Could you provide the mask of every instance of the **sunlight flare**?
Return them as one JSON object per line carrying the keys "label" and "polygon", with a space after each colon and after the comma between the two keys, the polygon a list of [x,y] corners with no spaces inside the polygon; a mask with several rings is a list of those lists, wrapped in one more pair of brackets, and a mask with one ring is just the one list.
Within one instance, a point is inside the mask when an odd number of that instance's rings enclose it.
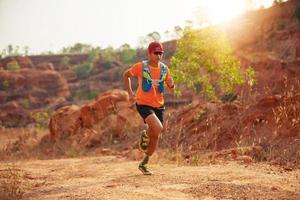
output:
{"label": "sunlight flare", "polygon": [[273,5],[273,0],[229,0],[225,1],[213,0],[206,1],[208,0],[202,0],[199,4],[198,10],[196,14],[197,21],[201,24],[213,23],[213,24],[225,22],[232,19],[245,12],[249,10],[257,9],[262,8],[267,8]]}
{"label": "sunlight flare", "polygon": [[244,1],[235,0],[225,1],[209,0],[211,1],[203,1],[201,5],[200,10],[201,13],[199,13],[201,21],[203,22],[208,21],[206,22],[218,23],[223,22],[229,20],[245,11],[247,6],[246,5]]}

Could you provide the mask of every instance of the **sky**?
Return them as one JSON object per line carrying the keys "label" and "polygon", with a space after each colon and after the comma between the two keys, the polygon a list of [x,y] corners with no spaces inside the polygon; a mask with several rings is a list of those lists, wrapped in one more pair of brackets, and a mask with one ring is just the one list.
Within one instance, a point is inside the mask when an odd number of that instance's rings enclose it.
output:
{"label": "sky", "polygon": [[217,23],[231,18],[240,14],[246,10],[262,6],[269,7],[274,0],[153,0],[149,1],[143,0],[0,0],[0,51],[9,45],[18,46],[22,48],[28,45],[30,54],[36,54],[49,51],[58,52],[64,47],[70,46],[79,42],[103,48],[110,46],[117,48],[126,43],[134,47],[139,46],[139,39],[146,36],[149,33],[156,31],[160,33],[163,40],[165,31],[173,31],[175,26],[184,26],[187,20],[192,20],[197,27],[197,20],[201,14],[211,15],[210,19]]}

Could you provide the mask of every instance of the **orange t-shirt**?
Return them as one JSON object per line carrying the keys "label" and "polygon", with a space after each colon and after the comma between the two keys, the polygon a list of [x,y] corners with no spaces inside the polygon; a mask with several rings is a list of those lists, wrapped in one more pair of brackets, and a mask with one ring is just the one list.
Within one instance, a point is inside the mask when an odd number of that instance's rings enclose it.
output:
{"label": "orange t-shirt", "polygon": [[[151,106],[156,108],[160,107],[164,105],[164,102],[163,93],[160,93],[157,86],[152,85],[152,87],[149,92],[144,92],[142,88],[142,62],[141,62],[134,64],[129,70],[132,76],[134,76],[138,77],[138,86],[136,94],[136,103],[140,105],[146,105]],[[158,66],[154,67],[149,65],[148,67],[150,71],[151,76],[153,80],[159,80],[160,76],[160,67]],[[167,73],[166,77],[164,81],[165,81],[171,78],[171,74],[169,69],[167,66]]]}

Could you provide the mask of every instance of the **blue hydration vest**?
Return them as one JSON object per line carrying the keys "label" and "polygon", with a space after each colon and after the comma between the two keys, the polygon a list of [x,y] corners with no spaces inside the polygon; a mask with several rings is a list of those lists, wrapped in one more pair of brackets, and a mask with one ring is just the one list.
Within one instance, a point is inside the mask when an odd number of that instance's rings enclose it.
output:
{"label": "blue hydration vest", "polygon": [[[150,70],[148,66],[148,61],[142,61],[142,88],[144,92],[149,92],[152,86],[154,81],[151,76]],[[165,92],[164,91],[164,81],[167,74],[167,69],[166,65],[161,62],[160,63],[160,77],[158,81],[158,91],[161,93]]]}

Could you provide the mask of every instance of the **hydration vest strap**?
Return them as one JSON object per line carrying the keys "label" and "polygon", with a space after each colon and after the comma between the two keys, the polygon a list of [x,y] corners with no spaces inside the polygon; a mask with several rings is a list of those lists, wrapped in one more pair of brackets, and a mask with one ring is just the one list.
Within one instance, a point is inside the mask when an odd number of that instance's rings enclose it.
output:
{"label": "hydration vest strap", "polygon": [[151,76],[150,69],[148,67],[148,61],[143,61],[142,64],[142,69],[143,77],[152,82],[152,77]]}
{"label": "hydration vest strap", "polygon": [[[142,87],[143,91],[147,92],[151,89],[153,81],[152,77],[151,76],[150,70],[148,66],[148,61],[146,60],[144,61],[142,61]],[[161,94],[164,90],[164,80],[166,76],[167,72],[167,68],[161,61],[160,64],[160,77],[158,81],[159,85],[158,86],[158,90]]]}

